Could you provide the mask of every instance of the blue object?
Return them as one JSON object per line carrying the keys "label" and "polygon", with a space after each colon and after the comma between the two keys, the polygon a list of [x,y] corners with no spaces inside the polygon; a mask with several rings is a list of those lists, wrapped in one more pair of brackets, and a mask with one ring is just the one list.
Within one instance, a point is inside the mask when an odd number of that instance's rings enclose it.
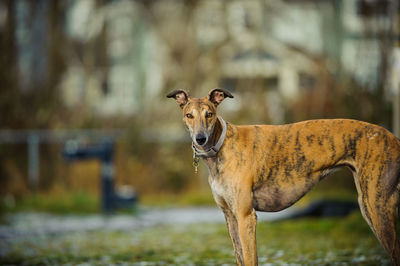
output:
{"label": "blue object", "polygon": [[131,207],[137,202],[137,196],[133,193],[129,193],[129,195],[123,195],[116,192],[114,185],[114,165],[113,161],[114,149],[114,140],[107,140],[95,145],[83,145],[76,141],[68,141],[65,145],[63,152],[63,157],[68,161],[78,161],[88,159],[98,159],[102,162],[101,171],[102,210],[108,213],[118,208],[125,207]]}

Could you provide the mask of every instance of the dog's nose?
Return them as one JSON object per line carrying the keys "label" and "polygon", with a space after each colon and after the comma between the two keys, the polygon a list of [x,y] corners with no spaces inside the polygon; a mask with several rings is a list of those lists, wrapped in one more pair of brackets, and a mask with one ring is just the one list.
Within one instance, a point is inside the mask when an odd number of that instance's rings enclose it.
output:
{"label": "dog's nose", "polygon": [[200,134],[196,135],[196,140],[197,144],[201,145],[205,144],[205,143],[207,139],[205,135],[203,134]]}

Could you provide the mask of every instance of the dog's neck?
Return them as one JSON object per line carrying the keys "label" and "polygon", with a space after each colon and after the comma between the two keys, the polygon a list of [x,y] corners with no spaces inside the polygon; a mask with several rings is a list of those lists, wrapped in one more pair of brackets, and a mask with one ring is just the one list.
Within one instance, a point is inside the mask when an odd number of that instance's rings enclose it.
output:
{"label": "dog's neck", "polygon": [[222,126],[220,121],[217,117],[212,134],[210,139],[206,145],[205,150],[206,150],[212,147],[213,146],[215,146],[221,135],[222,131]]}

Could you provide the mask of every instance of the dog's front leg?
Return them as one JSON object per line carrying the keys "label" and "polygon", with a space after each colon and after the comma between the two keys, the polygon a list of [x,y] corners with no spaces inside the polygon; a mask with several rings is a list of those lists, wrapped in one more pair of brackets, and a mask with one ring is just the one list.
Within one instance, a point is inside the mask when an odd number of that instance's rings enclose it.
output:
{"label": "dog's front leg", "polygon": [[244,263],[247,266],[252,266],[258,264],[257,258],[256,235],[256,228],[257,218],[255,210],[251,208],[251,211],[247,213],[237,213],[238,222],[238,226],[241,245],[243,253]]}
{"label": "dog's front leg", "polygon": [[245,265],[244,263],[242,246],[241,245],[238,226],[238,222],[237,219],[233,213],[227,206],[221,208],[225,216],[226,221],[228,228],[229,234],[234,248],[236,259],[237,264],[241,266]]}

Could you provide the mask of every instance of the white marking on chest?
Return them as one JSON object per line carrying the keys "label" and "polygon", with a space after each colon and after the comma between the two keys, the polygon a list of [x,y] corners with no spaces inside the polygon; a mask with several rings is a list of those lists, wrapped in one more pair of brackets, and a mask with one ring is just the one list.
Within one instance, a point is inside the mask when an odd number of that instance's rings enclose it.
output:
{"label": "white marking on chest", "polygon": [[215,180],[212,180],[211,184],[211,188],[214,194],[219,196],[223,197],[225,191],[224,191],[223,187],[220,182],[219,182],[214,179]]}

